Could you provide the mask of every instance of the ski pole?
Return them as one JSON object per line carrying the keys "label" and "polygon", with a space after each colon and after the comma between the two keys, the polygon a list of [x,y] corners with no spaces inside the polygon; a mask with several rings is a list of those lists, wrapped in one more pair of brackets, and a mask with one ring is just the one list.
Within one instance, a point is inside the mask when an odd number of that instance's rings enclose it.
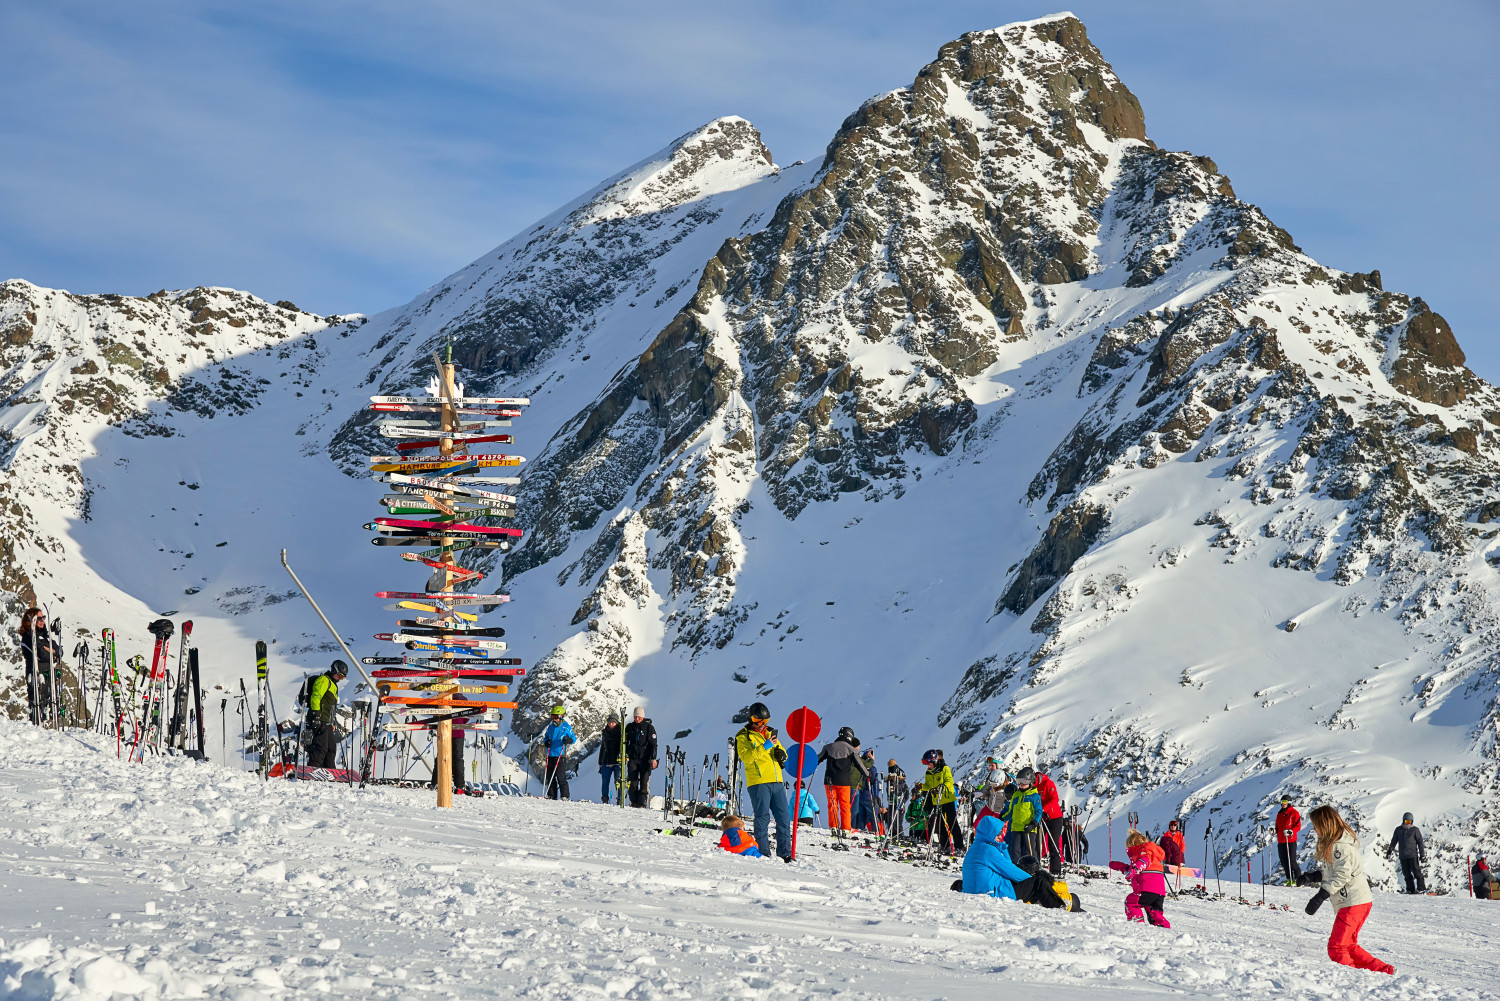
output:
{"label": "ski pole", "polygon": [[[1242,876],[1237,865],[1236,868],[1237,890],[1237,901],[1244,901],[1242,889],[1243,883]],[[1235,849],[1236,853],[1243,855],[1243,834],[1238,832],[1235,836]]]}

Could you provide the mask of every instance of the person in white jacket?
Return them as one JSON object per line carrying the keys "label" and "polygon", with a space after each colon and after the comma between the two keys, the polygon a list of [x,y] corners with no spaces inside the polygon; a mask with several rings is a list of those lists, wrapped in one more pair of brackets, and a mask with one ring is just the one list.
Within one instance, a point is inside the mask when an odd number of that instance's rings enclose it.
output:
{"label": "person in white jacket", "polygon": [[1309,817],[1317,836],[1315,857],[1322,865],[1323,869],[1304,874],[1303,883],[1318,881],[1321,887],[1305,908],[1307,914],[1314,915],[1325,901],[1333,900],[1338,909],[1328,943],[1328,955],[1335,963],[1394,975],[1394,967],[1370,954],[1358,944],[1358,934],[1369,915],[1373,900],[1365,873],[1360,846],[1356,834],[1333,807],[1325,804],[1314,809]]}

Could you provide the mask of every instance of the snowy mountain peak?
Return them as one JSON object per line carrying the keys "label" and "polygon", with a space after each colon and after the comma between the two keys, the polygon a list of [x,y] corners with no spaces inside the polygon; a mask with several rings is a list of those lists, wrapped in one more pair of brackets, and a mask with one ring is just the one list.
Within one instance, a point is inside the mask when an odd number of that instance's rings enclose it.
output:
{"label": "snowy mountain peak", "polygon": [[[201,556],[249,522],[210,529],[209,490],[232,510],[246,492],[243,456],[274,451],[298,486],[255,508],[338,570],[328,602],[355,635],[383,626],[363,583],[389,571],[354,528],[341,535],[313,515],[371,494],[357,475],[380,441],[363,397],[425,385],[430,350],[451,341],[470,393],[532,398],[517,444],[527,459],[520,509],[525,538],[499,567],[473,560],[513,593],[513,647],[528,661],[512,730],[529,739],[552,703],[564,701],[588,751],[607,711],[644,701],[661,729],[696,753],[714,753],[746,703],[808,704],[909,764],[915,748],[944,746],[961,772],[990,756],[1043,764],[1083,812],[1138,808],[1149,822],[1195,811],[1247,826],[1284,791],[1333,798],[1368,831],[1420,802],[1439,841],[1453,847],[1486,828],[1484,797],[1500,789],[1500,747],[1486,721],[1496,708],[1500,535],[1500,394],[1468,371],[1453,331],[1423,300],[1384,289],[1378,272],[1344,273],[1313,262],[1205,156],[1161,150],[1146,137],[1142,109],[1070,14],[968,34],[944,46],[909,86],[869,99],[838,128],[820,164],[778,169],[748,121],[718,118],[613,177],[397,309],[311,336],[328,322],[208,290],[109,306],[111,317],[151,316],[161,332],[140,370],[93,332],[101,315],[79,298],[16,284],[0,308],[0,338],[8,338],[7,463],[22,428],[67,436],[24,479],[57,521],[17,521],[12,565],[112,601],[192,570],[192,586],[162,593],[187,614],[286,631],[285,657],[318,658],[327,642],[279,606],[285,595],[256,564],[214,565]],[[90,442],[55,419],[58,390],[94,357],[130,370],[132,419]],[[159,440],[165,432],[217,441],[174,479],[203,488],[193,521],[152,521],[126,468],[179,469]],[[228,379],[286,380],[228,424],[180,388]],[[67,513],[80,511],[156,541],[169,569],[148,576]],[[31,343],[51,295],[57,342]],[[228,357],[281,338],[253,367]]]}

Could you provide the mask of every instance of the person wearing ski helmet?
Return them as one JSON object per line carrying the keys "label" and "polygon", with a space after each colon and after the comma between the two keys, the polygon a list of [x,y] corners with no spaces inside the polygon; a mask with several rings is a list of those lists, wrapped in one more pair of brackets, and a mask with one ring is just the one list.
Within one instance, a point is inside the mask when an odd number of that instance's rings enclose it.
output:
{"label": "person wearing ski helmet", "polygon": [[769,725],[770,710],[763,702],[756,702],[747,708],[748,722],[736,733],[734,741],[738,766],[744,769],[746,789],[753,809],[755,839],[763,856],[771,856],[770,826],[773,818],[776,824],[775,854],[785,862],[792,862],[790,810],[782,770],[788,756],[780,742],[778,732]]}
{"label": "person wearing ski helmet", "polygon": [[314,679],[308,691],[308,719],[313,731],[308,760],[308,767],[326,769],[336,765],[337,735],[334,720],[334,711],[338,703],[338,686],[348,674],[348,666],[340,659],[335,659],[326,672]]}
{"label": "person wearing ski helmet", "polygon": [[1040,856],[1039,837],[1043,814],[1041,797],[1034,787],[1035,771],[1029,765],[1019,769],[1015,776],[1015,788],[1008,800],[1001,819],[1009,824],[1008,844],[1014,861],[1025,855]]}
{"label": "person wearing ski helmet", "polygon": [[1358,944],[1358,934],[1368,918],[1373,902],[1362,859],[1362,853],[1356,834],[1332,806],[1324,804],[1311,811],[1310,820],[1317,835],[1315,858],[1322,865],[1321,869],[1302,874],[1303,883],[1318,881],[1320,888],[1304,909],[1308,915],[1314,915],[1325,901],[1332,899],[1338,909],[1327,947],[1329,956],[1335,963],[1394,975],[1395,968],[1371,955]]}
{"label": "person wearing ski helmet", "polygon": [[1037,765],[1034,769],[1033,787],[1038,794],[1041,804],[1041,814],[1039,818],[1039,834],[1049,855],[1049,870],[1052,875],[1061,875],[1063,862],[1061,846],[1064,826],[1062,805],[1056,785]]}
{"label": "person wearing ski helmet", "polygon": [[979,808],[976,812],[974,820],[977,829],[978,821],[987,816],[1001,817],[1014,785],[1012,777],[995,757],[989,757],[986,762],[987,770],[980,789]]}
{"label": "person wearing ski helmet", "polygon": [[1292,804],[1290,796],[1284,794],[1281,798],[1281,807],[1276,816],[1274,824],[1277,838],[1278,858],[1285,875],[1286,885],[1291,886],[1298,885],[1300,873],[1300,865],[1297,855],[1297,842],[1300,834],[1301,816]]}
{"label": "person wearing ski helmet", "polygon": [[544,779],[547,797],[556,800],[569,800],[570,796],[566,766],[566,754],[568,747],[576,742],[576,735],[570,724],[564,719],[566,711],[564,705],[558,704],[551,708],[550,722],[543,732],[543,741],[547,751],[547,764]]}
{"label": "person wearing ski helmet", "polygon": [[1426,861],[1426,850],[1421,830],[1415,826],[1413,813],[1405,812],[1403,816],[1401,825],[1396,828],[1384,854],[1388,860],[1393,851],[1398,849],[1399,864],[1408,894],[1426,893],[1425,879],[1421,867]]}
{"label": "person wearing ski helmet", "polygon": [[909,790],[905,772],[900,767],[895,758],[888,760],[886,779],[887,798],[888,802],[885,820],[892,837],[900,836],[904,817],[902,805],[908,801]]}
{"label": "person wearing ski helmet", "polygon": [[1164,864],[1168,866],[1185,866],[1185,839],[1178,820],[1172,819],[1158,841],[1158,845],[1162,849],[1164,856]]}
{"label": "person wearing ski helmet", "polygon": [[852,827],[852,798],[851,791],[857,776],[867,778],[866,768],[860,760],[856,749],[858,741],[850,727],[840,727],[835,740],[825,745],[818,753],[817,762],[824,764],[825,799],[828,805],[828,826],[830,831],[847,833]]}
{"label": "person wearing ski helmet", "polygon": [[622,732],[618,715],[614,712],[610,712],[601,735],[598,759],[601,778],[601,802],[607,806],[610,801],[610,793],[619,783],[621,768],[621,742]]}
{"label": "person wearing ski helmet", "polygon": [[931,749],[924,754],[922,761],[927,767],[920,790],[929,807],[927,811],[928,823],[927,839],[930,843],[934,827],[943,851],[954,855],[964,849],[964,836],[958,825],[956,805],[957,794],[953,775],[940,749]]}
{"label": "person wearing ski helmet", "polygon": [[652,773],[657,766],[657,734],[652,721],[646,717],[644,706],[635,706],[633,720],[624,728],[624,735],[630,800],[632,807],[643,808],[648,807],[650,798],[649,787]]}

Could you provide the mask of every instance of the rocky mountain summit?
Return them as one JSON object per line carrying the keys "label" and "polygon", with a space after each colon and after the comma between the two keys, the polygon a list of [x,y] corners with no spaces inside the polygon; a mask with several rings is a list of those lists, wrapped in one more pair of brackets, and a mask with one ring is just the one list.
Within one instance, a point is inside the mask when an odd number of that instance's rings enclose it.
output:
{"label": "rocky mountain summit", "polygon": [[[525,740],[557,700],[591,736],[611,709],[645,700],[667,742],[717,754],[743,705],[761,697],[780,712],[807,703],[909,767],[928,745],[970,770],[990,754],[1044,765],[1093,822],[1135,808],[1153,825],[1174,814],[1234,827],[1264,817],[1280,794],[1337,801],[1370,832],[1415,808],[1450,850],[1490,831],[1496,748],[1497,392],[1470,372],[1451,329],[1423,300],[1383,289],[1379,272],[1341,272],[1311,260],[1204,156],[1159,149],[1148,137],[1142,108],[1070,14],[963,35],[904,87],[869,100],[843,122],[820,162],[777,167],[750,122],[719,118],[617,176],[400,308],[369,318],[316,318],[218,289],[136,299],[70,296],[8,282],[0,310],[8,482],[0,501],[32,512],[7,524],[7,591],[109,565],[78,519],[128,516],[113,464],[165,435],[243,436],[293,453],[325,509],[377,490],[355,478],[376,439],[361,398],[425,385],[424,357],[451,341],[472,392],[530,395],[536,403],[515,430],[528,458],[521,490],[525,540],[492,571],[515,596],[507,625],[529,667],[512,727]],[[248,567],[204,574],[179,604],[238,628],[292,628],[278,591]],[[367,545],[346,564],[337,621],[376,626],[366,587]],[[101,595],[134,593],[124,569],[89,585]],[[306,542],[342,554],[360,540],[323,531]],[[203,472],[205,499],[224,498],[234,477]],[[313,499],[276,498],[291,518]],[[289,651],[319,649],[308,628]],[[78,469],[90,449],[112,462]]]}

